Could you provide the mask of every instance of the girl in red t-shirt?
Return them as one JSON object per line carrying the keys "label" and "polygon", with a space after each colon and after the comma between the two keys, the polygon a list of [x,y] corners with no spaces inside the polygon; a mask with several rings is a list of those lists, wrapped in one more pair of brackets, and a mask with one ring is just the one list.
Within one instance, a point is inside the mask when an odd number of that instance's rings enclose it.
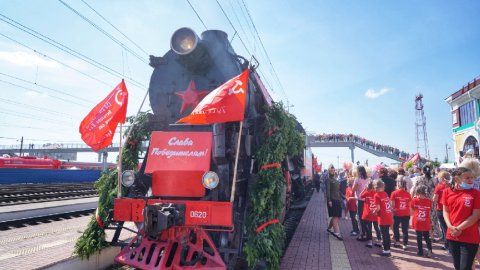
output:
{"label": "girl in red t-shirt", "polygon": [[352,229],[351,234],[352,236],[356,236],[360,233],[357,220],[356,218],[357,208],[357,201],[353,192],[352,187],[355,178],[352,177],[347,180],[348,185],[346,189],[345,196],[347,203],[347,210],[349,213],[351,219],[352,225]]}
{"label": "girl in red t-shirt", "polygon": [[449,241],[449,246],[453,259],[455,269],[471,269],[480,240],[478,228],[478,223],[480,216],[480,192],[473,188],[474,178],[471,170],[463,167],[460,167],[452,173],[453,181],[450,188],[444,189],[441,202],[443,205],[443,214],[447,227],[446,237]]}
{"label": "girl in red t-shirt", "polygon": [[427,196],[427,187],[423,185],[416,187],[415,193],[416,195],[412,201],[411,206],[413,219],[412,220],[412,227],[416,232],[417,238],[417,242],[418,250],[417,255],[422,256],[424,255],[423,251],[422,236],[427,245],[427,250],[426,257],[431,257],[432,253],[432,246],[429,233],[431,229],[430,213],[432,206],[432,202]]}
{"label": "girl in red t-shirt", "polygon": [[434,194],[432,199],[436,206],[435,205],[436,215],[438,220],[442,231],[442,239],[444,242],[443,250],[447,250],[448,248],[448,242],[446,238],[446,236],[447,226],[443,217],[443,204],[441,203],[442,199],[443,190],[448,187],[448,182],[450,178],[450,174],[446,171],[441,171],[438,175],[439,182],[436,186],[434,190]]}
{"label": "girl in red t-shirt", "polygon": [[[369,242],[365,245],[371,249],[373,245],[372,234],[372,223],[377,223],[375,227],[378,227],[377,219],[377,215],[373,212],[376,207],[374,199],[375,193],[376,193],[374,189],[373,182],[369,181],[365,187],[364,191],[361,193],[360,197],[364,202],[363,206],[364,206],[363,210],[362,217],[361,217],[365,224],[366,234],[366,240]],[[381,234],[376,228],[376,234],[377,238],[381,239]]]}
{"label": "girl in red t-shirt", "polygon": [[408,234],[410,219],[410,203],[412,199],[410,193],[406,191],[407,187],[407,182],[403,179],[399,179],[401,180],[397,180],[397,190],[393,191],[391,195],[391,199],[394,215],[393,217],[394,221],[393,227],[395,243],[394,242],[394,247],[400,247],[399,240],[400,236],[399,228],[401,224],[403,236],[403,250],[407,250],[408,240]]}
{"label": "girl in red t-shirt", "polygon": [[377,219],[379,224],[383,242],[383,251],[378,255],[385,256],[391,256],[390,245],[390,238],[389,229],[393,222],[393,216],[391,204],[388,194],[384,190],[385,186],[384,182],[380,179],[376,179],[374,182],[376,193],[374,197],[376,207],[374,211],[377,215]]}

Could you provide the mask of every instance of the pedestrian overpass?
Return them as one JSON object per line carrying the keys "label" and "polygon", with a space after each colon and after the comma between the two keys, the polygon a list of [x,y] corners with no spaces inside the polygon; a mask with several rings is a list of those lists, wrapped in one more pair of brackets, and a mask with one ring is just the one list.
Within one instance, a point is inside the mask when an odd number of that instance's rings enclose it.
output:
{"label": "pedestrian overpass", "polygon": [[346,147],[350,149],[351,153],[351,160],[353,164],[355,162],[354,153],[355,148],[359,148],[367,152],[379,157],[384,157],[389,158],[396,161],[401,162],[408,159],[410,155],[405,152],[389,146],[380,145],[355,135],[343,135],[339,136],[335,134],[323,134],[321,135],[311,134],[307,136],[307,145],[310,147]]}
{"label": "pedestrian overpass", "polygon": [[[372,141],[370,141],[355,135],[323,134],[321,135],[311,134],[307,136],[307,146],[312,147],[348,147],[351,151],[351,156],[352,164],[354,161],[354,152],[355,148],[359,148],[376,156],[389,158],[396,161],[401,162],[409,158],[409,154],[405,152],[389,146],[380,145]],[[0,145],[0,156],[4,154],[19,154],[19,153],[38,156],[45,155],[50,155],[56,153],[67,153],[90,152],[95,152],[85,144],[62,144],[55,147],[38,147],[25,149],[20,145]],[[114,143],[110,146],[98,152],[98,161],[105,157],[103,153],[112,152],[119,152],[119,145]],[[146,143],[140,146],[142,152],[147,150]]]}

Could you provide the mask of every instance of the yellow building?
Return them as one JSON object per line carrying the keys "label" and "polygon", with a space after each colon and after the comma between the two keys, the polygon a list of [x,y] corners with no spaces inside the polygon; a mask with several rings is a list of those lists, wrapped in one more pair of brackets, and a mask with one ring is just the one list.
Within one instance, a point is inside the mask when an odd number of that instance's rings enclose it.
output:
{"label": "yellow building", "polygon": [[469,150],[469,152],[473,152],[476,157],[479,157],[479,143],[480,122],[479,118],[480,114],[480,77],[477,77],[447,98],[444,100],[451,106],[452,124],[454,144],[455,162],[459,162],[464,154]]}

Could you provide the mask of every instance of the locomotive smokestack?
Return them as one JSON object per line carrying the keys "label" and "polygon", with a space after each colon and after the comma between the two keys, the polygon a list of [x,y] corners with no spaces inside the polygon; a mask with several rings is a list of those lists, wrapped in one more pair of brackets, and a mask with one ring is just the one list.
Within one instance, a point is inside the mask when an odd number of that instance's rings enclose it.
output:
{"label": "locomotive smokestack", "polygon": [[206,72],[211,64],[211,59],[202,41],[196,34],[192,29],[185,27],[181,28],[174,32],[171,39],[171,47],[172,51],[178,55],[177,60],[178,62],[190,71],[195,73]]}

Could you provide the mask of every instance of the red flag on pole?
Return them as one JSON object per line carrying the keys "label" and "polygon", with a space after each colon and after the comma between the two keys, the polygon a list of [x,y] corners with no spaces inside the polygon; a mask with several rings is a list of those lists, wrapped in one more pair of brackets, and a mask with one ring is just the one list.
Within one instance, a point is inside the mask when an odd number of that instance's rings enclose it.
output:
{"label": "red flag on pole", "polygon": [[79,131],[83,141],[95,151],[99,150],[106,147],[111,144],[118,123],[125,123],[128,100],[128,92],[123,79],[109,94],[106,98],[96,105],[82,121],[79,127]]}
{"label": "red flag on pole", "polygon": [[246,93],[248,86],[249,69],[247,69],[239,75],[231,79],[211,92],[206,96],[202,100],[189,115],[177,121],[177,123],[200,124],[207,124],[240,121],[244,119],[245,102],[246,98]]}

